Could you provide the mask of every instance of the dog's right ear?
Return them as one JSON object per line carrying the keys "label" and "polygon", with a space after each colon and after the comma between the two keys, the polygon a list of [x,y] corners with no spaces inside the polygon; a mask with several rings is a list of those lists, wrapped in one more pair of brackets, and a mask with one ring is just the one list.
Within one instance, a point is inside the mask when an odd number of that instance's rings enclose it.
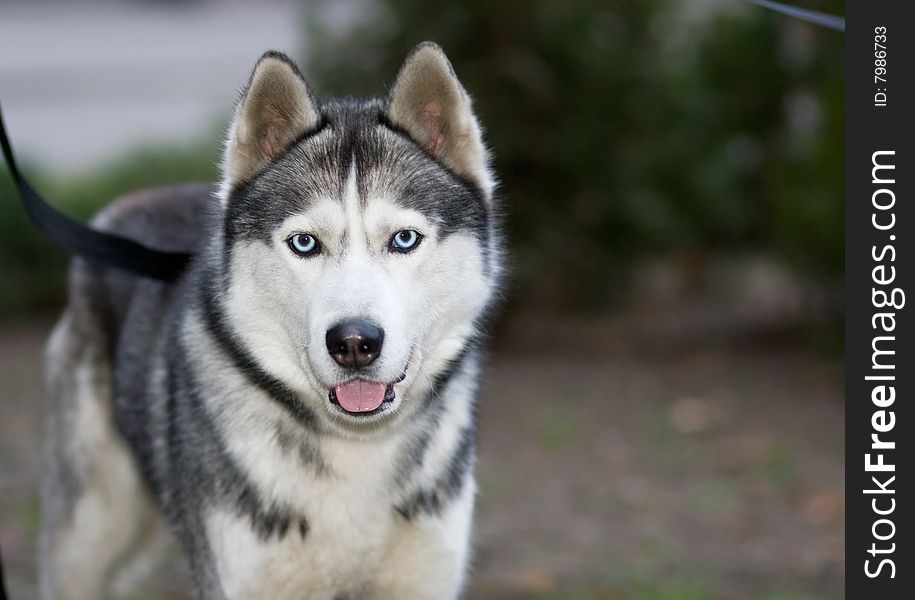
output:
{"label": "dog's right ear", "polygon": [[229,131],[223,164],[223,188],[230,188],[250,178],[273,160],[282,155],[294,141],[319,124],[320,116],[313,96],[308,85],[294,63],[284,54],[270,50],[261,57],[255,67],[247,87],[238,103],[235,117]]}

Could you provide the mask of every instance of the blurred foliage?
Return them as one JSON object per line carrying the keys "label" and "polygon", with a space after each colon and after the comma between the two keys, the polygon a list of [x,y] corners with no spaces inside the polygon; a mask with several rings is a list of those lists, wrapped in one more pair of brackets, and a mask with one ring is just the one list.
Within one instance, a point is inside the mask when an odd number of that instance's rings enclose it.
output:
{"label": "blurred foliage", "polygon": [[[85,221],[102,207],[118,196],[146,187],[190,181],[214,181],[219,145],[215,140],[208,144],[184,148],[151,148],[139,150],[87,174],[60,178],[52,177],[39,169],[23,168],[31,183],[47,200],[68,214]],[[66,280],[65,274],[69,256],[49,241],[29,221],[11,179],[5,171],[0,176],[0,295],[0,317],[59,305]]]}
{"label": "blurred foliage", "polygon": [[[643,254],[761,249],[776,252],[809,275],[836,281],[843,269],[843,36],[740,2],[677,3],[670,0],[567,1],[521,0],[440,3],[412,0],[367,5],[356,31],[331,26],[320,17],[333,11],[313,10],[308,31],[307,71],[319,93],[377,94],[396,72],[408,50],[427,38],[442,44],[474,101],[493,149],[513,252],[515,285],[537,304],[554,301],[579,307],[604,304],[619,284],[620,267]],[[806,2],[806,6],[840,15],[844,9],[839,2]]]}

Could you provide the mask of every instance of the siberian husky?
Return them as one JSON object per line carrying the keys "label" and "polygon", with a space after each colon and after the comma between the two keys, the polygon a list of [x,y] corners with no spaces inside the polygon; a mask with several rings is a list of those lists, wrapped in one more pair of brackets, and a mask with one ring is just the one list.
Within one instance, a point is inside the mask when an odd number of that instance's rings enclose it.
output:
{"label": "siberian husky", "polygon": [[366,100],[317,98],[289,57],[269,51],[257,62],[229,128],[219,186],[182,186],[136,193],[112,204],[94,220],[96,226],[165,250],[196,249],[191,266],[177,282],[165,283],[79,260],[72,265],[69,302],[46,351],[49,412],[41,549],[41,591],[43,598],[96,600],[120,593],[147,565],[146,555],[171,530],[187,556],[196,597],[203,599],[447,599],[459,596],[467,571],[474,496],[475,411],[482,327],[499,288],[501,257],[493,174],[471,101],[439,46],[425,42],[410,53],[386,97]]}

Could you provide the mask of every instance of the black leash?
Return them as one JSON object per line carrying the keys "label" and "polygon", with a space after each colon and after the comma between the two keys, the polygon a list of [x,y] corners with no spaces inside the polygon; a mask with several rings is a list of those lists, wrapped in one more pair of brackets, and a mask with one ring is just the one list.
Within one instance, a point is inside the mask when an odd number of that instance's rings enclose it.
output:
{"label": "black leash", "polygon": [[837,31],[841,32],[845,32],[845,19],[843,18],[812,10],[799,8],[770,0],[746,0],[756,5],[794,18]]}
{"label": "black leash", "polygon": [[0,552],[0,600],[8,600],[8,599],[4,577],[2,555]]}
{"label": "black leash", "polygon": [[30,218],[40,230],[59,246],[71,253],[97,263],[105,264],[143,276],[168,281],[178,278],[185,270],[191,256],[187,253],[169,252],[150,248],[135,241],[115,234],[99,231],[75,220],[54,208],[35,191],[19,170],[12,149],[3,120],[2,111],[0,107],[0,143],[7,166]]}

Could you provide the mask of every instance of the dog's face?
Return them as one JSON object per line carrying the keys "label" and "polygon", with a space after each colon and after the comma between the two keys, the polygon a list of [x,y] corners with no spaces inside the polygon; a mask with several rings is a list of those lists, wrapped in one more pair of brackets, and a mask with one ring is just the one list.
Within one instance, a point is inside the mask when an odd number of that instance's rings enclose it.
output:
{"label": "dog's face", "polygon": [[496,274],[493,235],[492,180],[478,126],[467,98],[442,51],[429,44],[418,47],[408,58],[387,100],[318,103],[293,65],[283,56],[268,53],[257,65],[229,134],[223,187],[228,278],[225,308],[232,326],[264,369],[298,392],[327,425],[349,432],[382,427],[420,407],[436,376],[446,370],[476,335],[479,317],[490,301]]}

